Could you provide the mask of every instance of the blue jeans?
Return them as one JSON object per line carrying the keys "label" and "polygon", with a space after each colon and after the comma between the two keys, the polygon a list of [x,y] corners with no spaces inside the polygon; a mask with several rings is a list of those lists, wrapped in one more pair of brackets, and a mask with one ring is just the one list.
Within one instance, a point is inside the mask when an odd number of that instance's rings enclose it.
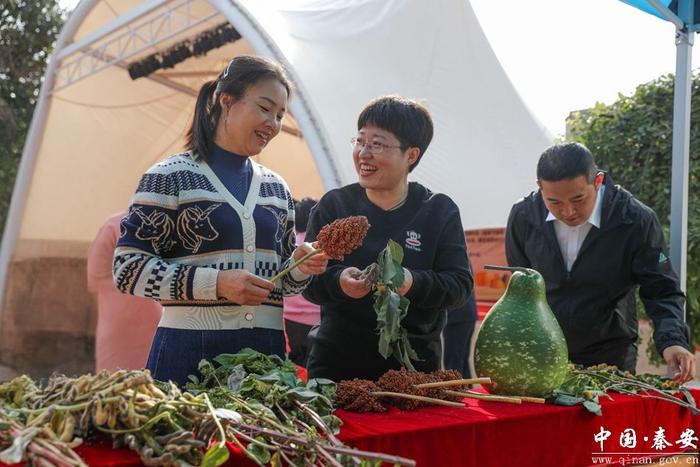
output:
{"label": "blue jeans", "polygon": [[230,330],[193,330],[158,327],[151,348],[146,366],[151,372],[154,378],[163,381],[171,380],[182,386],[188,381],[187,376],[191,374],[200,377],[198,366],[201,359],[211,360],[222,353],[235,353],[246,347],[251,348],[267,355],[275,354],[285,359],[285,341],[283,331],[262,328]]}

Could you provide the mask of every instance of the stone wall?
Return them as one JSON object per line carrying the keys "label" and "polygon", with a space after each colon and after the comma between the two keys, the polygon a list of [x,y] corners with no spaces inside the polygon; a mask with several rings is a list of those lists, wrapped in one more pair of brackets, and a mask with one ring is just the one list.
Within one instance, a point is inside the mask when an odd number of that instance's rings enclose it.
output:
{"label": "stone wall", "polygon": [[71,375],[94,371],[94,338],[97,315],[96,299],[86,290],[86,260],[82,258],[40,258],[15,261],[10,265],[0,324],[0,365],[5,365],[21,373],[26,373],[35,378],[47,376],[55,371]]}

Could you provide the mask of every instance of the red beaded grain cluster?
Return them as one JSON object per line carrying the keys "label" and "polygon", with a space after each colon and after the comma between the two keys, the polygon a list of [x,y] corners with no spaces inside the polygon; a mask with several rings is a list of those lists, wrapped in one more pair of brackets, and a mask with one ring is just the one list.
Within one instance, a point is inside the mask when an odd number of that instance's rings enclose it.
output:
{"label": "red beaded grain cluster", "polygon": [[372,393],[379,391],[381,390],[374,382],[367,380],[354,378],[356,379],[342,381],[336,386],[335,403],[336,407],[355,412],[384,412],[386,409]]}
{"label": "red beaded grain cluster", "polygon": [[361,246],[364,239],[370,226],[365,216],[352,216],[346,218],[338,219],[323,227],[317,235],[318,247],[326,253],[331,259],[342,260],[344,256]]}
{"label": "red beaded grain cluster", "polygon": [[[415,388],[418,384],[461,379],[462,375],[454,370],[441,370],[429,374],[416,371],[402,370],[389,370],[377,380],[376,384],[370,380],[357,379],[342,381],[337,385],[335,400],[337,407],[356,412],[382,412],[386,410],[385,405],[390,405],[403,410],[411,410],[431,404],[425,402],[387,396],[380,397],[373,395],[374,392],[383,391],[415,395],[453,401],[460,401],[462,397],[446,395],[440,388]],[[465,386],[454,386],[449,388],[458,391],[468,388]]]}

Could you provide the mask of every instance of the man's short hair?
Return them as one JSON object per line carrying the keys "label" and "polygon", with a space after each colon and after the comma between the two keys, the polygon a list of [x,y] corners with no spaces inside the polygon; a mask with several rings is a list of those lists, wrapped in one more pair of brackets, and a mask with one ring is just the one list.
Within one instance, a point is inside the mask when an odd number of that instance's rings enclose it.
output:
{"label": "man's short hair", "polygon": [[589,183],[593,184],[597,173],[597,169],[591,152],[581,143],[568,143],[556,144],[546,149],[541,155],[537,165],[537,180],[553,182],[572,179],[583,175]]}
{"label": "man's short hair", "polygon": [[372,100],[359,115],[357,126],[358,131],[368,125],[372,125],[392,133],[399,140],[402,152],[411,147],[418,147],[420,151],[419,156],[409,169],[409,173],[417,166],[431,141],[433,136],[433,123],[429,112],[426,107],[414,100],[395,95],[387,95]]}

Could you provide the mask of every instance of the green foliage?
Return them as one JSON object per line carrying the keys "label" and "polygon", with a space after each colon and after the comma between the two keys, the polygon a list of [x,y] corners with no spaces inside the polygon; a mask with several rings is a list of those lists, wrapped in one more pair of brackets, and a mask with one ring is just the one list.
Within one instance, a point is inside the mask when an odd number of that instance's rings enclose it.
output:
{"label": "green foliage", "polygon": [[[275,446],[284,440],[294,447],[294,465],[316,465],[312,461],[319,453],[320,449],[332,449],[330,438],[339,433],[342,421],[333,414],[333,401],[335,395],[335,382],[325,379],[317,378],[305,382],[296,377],[296,365],[273,355],[268,355],[246,348],[235,354],[222,354],[214,358],[212,362],[203,359],[198,366],[202,378],[191,375],[185,387],[194,394],[205,394],[216,409],[215,413],[221,418],[237,419],[237,424],[259,427],[260,431],[253,437],[234,431],[248,446],[241,446],[249,459],[260,465],[280,465],[280,455]],[[223,452],[210,449],[204,457],[211,467],[222,461]],[[344,459],[341,455],[330,458],[343,460],[340,465],[356,465],[356,457]],[[312,443],[302,447],[294,440],[304,439]],[[228,430],[234,429],[230,424]]]}
{"label": "green foliage", "polygon": [[[670,222],[673,100],[674,84],[672,75],[665,75],[651,82],[639,86],[631,96],[619,95],[618,100],[609,106],[598,102],[592,109],[574,114],[568,121],[572,141],[582,142],[592,151],[599,167],[609,171],[614,181],[624,187],[656,212],[667,234]],[[700,79],[697,75],[693,77],[690,144],[690,179],[688,224],[687,303],[687,321],[692,333],[694,344],[700,343],[700,328],[697,324],[700,316],[700,192],[694,189],[700,177]]]}
{"label": "green foliage", "polygon": [[377,330],[379,334],[379,352],[385,359],[392,355],[400,362],[403,367],[414,370],[411,360],[418,360],[418,356],[411,346],[408,337],[407,332],[401,325],[402,320],[407,314],[410,301],[398,293],[397,289],[401,287],[405,279],[402,264],[404,254],[402,248],[394,240],[389,240],[386,248],[379,253],[378,262],[379,275],[374,296],[374,309],[377,315]]}
{"label": "green foliage", "polygon": [[226,446],[216,443],[211,446],[206,452],[203,458],[201,466],[204,467],[215,467],[224,464],[228,460],[229,456],[229,452]]}
{"label": "green foliage", "polygon": [[239,408],[231,405],[231,394],[239,396],[258,409],[273,418],[277,416],[273,410],[277,410],[303,418],[304,414],[297,414],[300,403],[310,408],[322,417],[327,417],[332,428],[339,427],[339,422],[332,414],[333,409],[332,400],[335,395],[335,383],[326,379],[310,379],[307,383],[296,377],[296,366],[289,360],[283,360],[275,355],[266,355],[246,347],[236,354],[221,354],[214,358],[214,363],[203,359],[199,365],[201,379],[191,374],[185,388],[195,393],[207,392],[214,406],[237,409]]}
{"label": "green foliage", "polygon": [[556,389],[549,401],[555,404],[569,406],[580,404],[587,410],[598,415],[602,415],[602,410],[599,399],[605,397],[612,399],[607,393],[614,392],[664,400],[690,409],[695,414],[700,413],[698,409],[694,398],[686,388],[680,387],[677,383],[670,379],[655,375],[649,374],[634,375],[629,372],[620,371],[614,366],[601,364],[586,368],[579,366],[570,365],[566,379],[560,387]]}
{"label": "green foliage", "polygon": [[23,147],[42,81],[47,59],[50,54],[65,19],[57,0],[41,0],[37,1],[17,0],[8,0],[0,10],[0,232],[2,232]]}

